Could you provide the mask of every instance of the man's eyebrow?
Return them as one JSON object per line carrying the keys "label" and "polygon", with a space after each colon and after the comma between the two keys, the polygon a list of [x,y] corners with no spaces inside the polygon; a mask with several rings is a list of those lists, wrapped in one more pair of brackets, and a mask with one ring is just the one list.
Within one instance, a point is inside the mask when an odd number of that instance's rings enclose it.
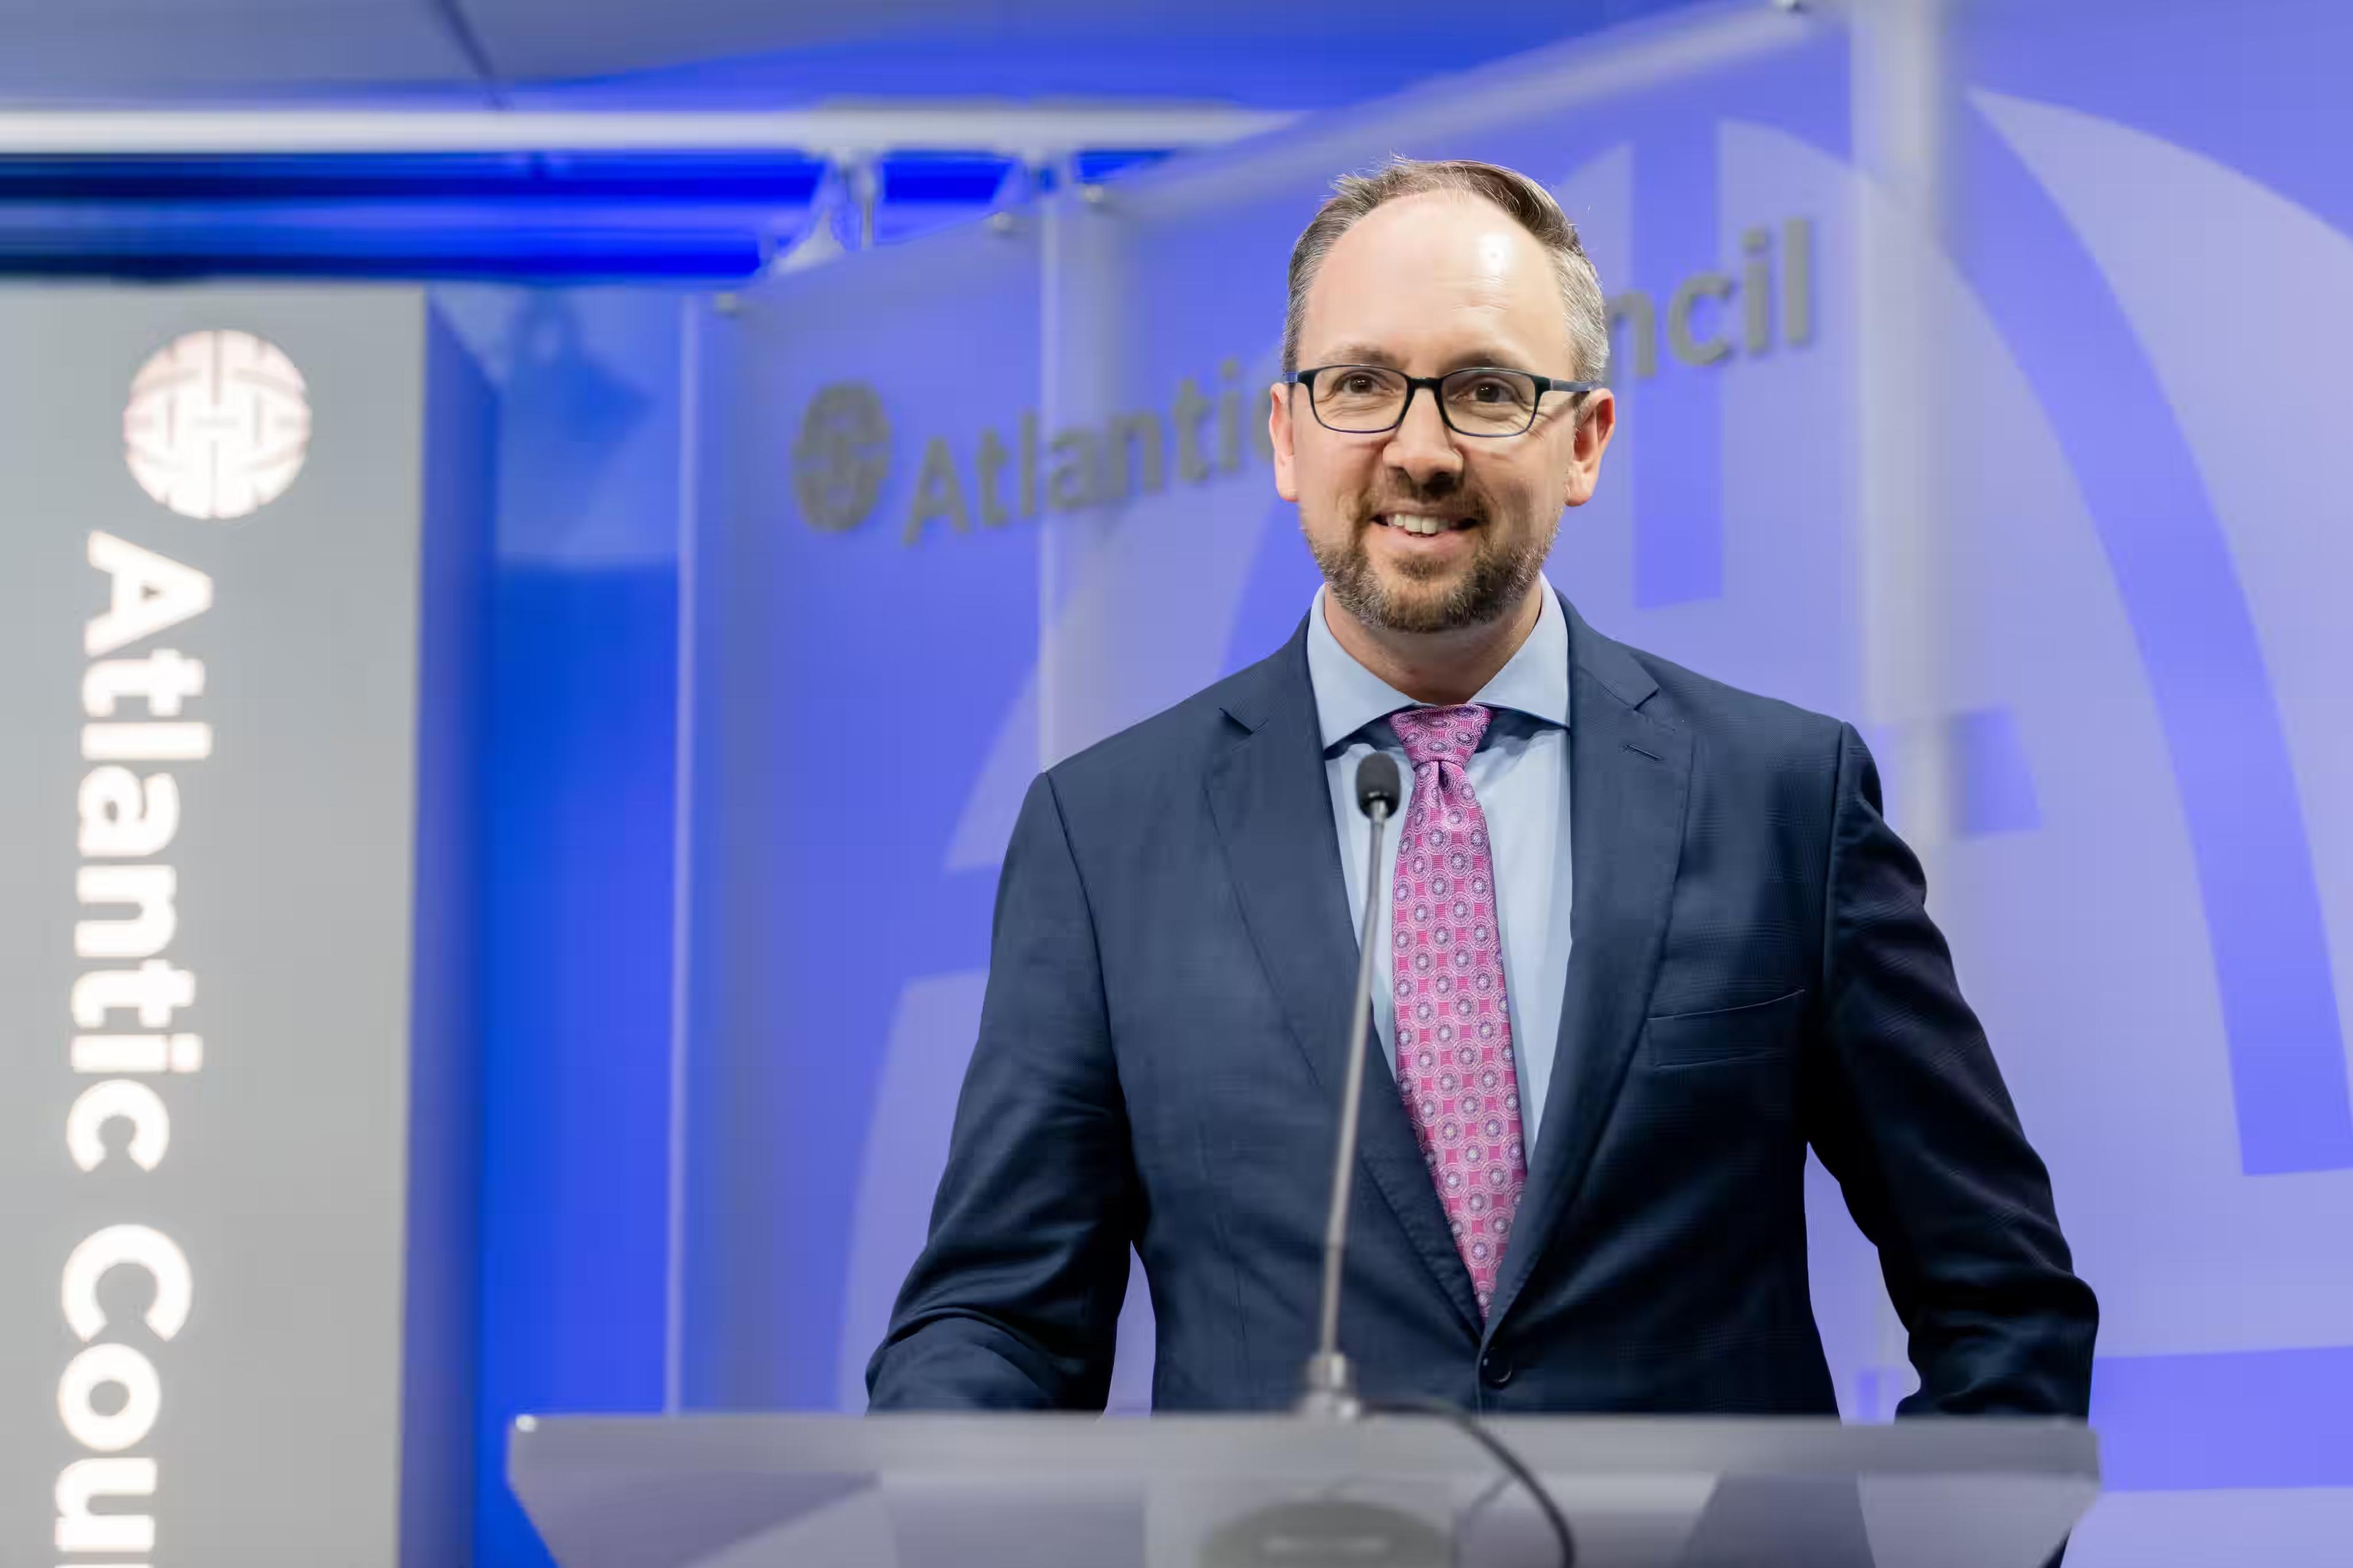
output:
{"label": "man's eyebrow", "polygon": [[1345,343],[1331,350],[1319,363],[1328,364],[1365,364],[1403,369],[1401,357],[1377,345],[1363,343]]}
{"label": "man's eyebrow", "polygon": [[[1382,346],[1367,343],[1344,343],[1330,350],[1318,363],[1324,364],[1365,364],[1404,370],[1403,358]],[[1473,367],[1521,368],[1522,355],[1508,353],[1490,343],[1451,355],[1441,373]]]}
{"label": "man's eyebrow", "polygon": [[1509,352],[1491,344],[1478,347],[1451,357],[1447,366],[1448,371],[1474,367],[1514,369],[1525,368],[1525,354]]}

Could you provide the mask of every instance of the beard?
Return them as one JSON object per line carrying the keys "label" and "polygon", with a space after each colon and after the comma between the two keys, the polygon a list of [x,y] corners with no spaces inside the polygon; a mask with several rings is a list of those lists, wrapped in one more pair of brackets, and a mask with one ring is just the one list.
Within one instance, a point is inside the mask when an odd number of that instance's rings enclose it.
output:
{"label": "beard", "polygon": [[1423,575],[1409,566],[1393,565],[1389,572],[1400,581],[1386,583],[1366,543],[1371,529],[1382,526],[1369,519],[1391,509],[1377,509],[1341,542],[1325,544],[1308,533],[1306,542],[1333,595],[1341,606],[1364,624],[1400,633],[1427,635],[1492,624],[1519,605],[1538,575],[1557,533],[1558,519],[1548,527],[1506,533],[1490,510],[1482,509],[1476,549],[1468,562],[1457,566],[1436,566]]}

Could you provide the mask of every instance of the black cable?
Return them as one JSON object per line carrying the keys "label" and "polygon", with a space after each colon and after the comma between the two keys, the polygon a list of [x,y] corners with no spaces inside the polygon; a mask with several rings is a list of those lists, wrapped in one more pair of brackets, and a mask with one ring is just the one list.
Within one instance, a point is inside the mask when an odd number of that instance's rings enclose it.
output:
{"label": "black cable", "polygon": [[1424,1415],[1444,1419],[1481,1446],[1528,1494],[1554,1533],[1558,1546],[1561,1568],[1576,1568],[1577,1553],[1573,1532],[1564,1514],[1530,1469],[1504,1443],[1469,1413],[1450,1402],[1434,1398],[1411,1396],[1364,1402],[1363,1408],[1371,1415]]}

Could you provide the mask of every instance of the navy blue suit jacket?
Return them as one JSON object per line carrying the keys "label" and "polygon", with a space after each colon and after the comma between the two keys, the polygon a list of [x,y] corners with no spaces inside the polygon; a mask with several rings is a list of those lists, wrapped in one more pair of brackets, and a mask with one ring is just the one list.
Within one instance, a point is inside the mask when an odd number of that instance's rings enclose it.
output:
{"label": "navy blue suit jacket", "polygon": [[[1925,907],[1920,867],[1883,818],[1874,766],[1853,728],[1704,678],[1599,636],[1570,611],[1573,946],[1548,1101],[1490,1319],[1483,1324],[1400,1100],[1377,1053],[1366,1079],[1341,1336],[1368,1395],[1431,1394],[1482,1410],[1835,1414],[1836,1401],[1810,1305],[1801,1171],[1810,1143],[1877,1249],[1923,1384],[1905,1411],[2086,1414],[2096,1310],[2073,1272],[2048,1184]],[[1278,654],[1047,772],[1030,789],[1003,866],[986,1001],[930,1232],[868,1373],[873,1408],[1098,1407],[1105,1399],[1131,1245],[1144,1261],[1156,1319],[1156,1409],[1272,1409],[1293,1402],[1314,1333],[1320,1249],[1356,955],[1301,630]]]}

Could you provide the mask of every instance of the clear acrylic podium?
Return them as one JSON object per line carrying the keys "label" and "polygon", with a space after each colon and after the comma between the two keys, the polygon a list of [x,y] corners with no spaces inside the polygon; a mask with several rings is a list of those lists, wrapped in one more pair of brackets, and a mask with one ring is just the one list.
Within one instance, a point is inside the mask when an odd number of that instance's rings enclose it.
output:
{"label": "clear acrylic podium", "polygon": [[[1535,1510],[1476,1444],[1442,1420],[1383,1416],[1345,1424],[1279,1416],[1154,1417],[1008,1415],[522,1417],[509,1437],[509,1480],[562,1568],[1535,1568],[1557,1562],[1557,1546]],[[1581,1568],[2039,1568],[2098,1494],[2096,1439],[2078,1423],[1984,1418],[1844,1426],[1832,1420],[1504,1416],[1490,1425],[1546,1484],[1573,1527]],[[1394,1527],[1351,1537],[1290,1529],[1286,1520],[1345,1518],[1334,1506],[1366,1505]]]}

